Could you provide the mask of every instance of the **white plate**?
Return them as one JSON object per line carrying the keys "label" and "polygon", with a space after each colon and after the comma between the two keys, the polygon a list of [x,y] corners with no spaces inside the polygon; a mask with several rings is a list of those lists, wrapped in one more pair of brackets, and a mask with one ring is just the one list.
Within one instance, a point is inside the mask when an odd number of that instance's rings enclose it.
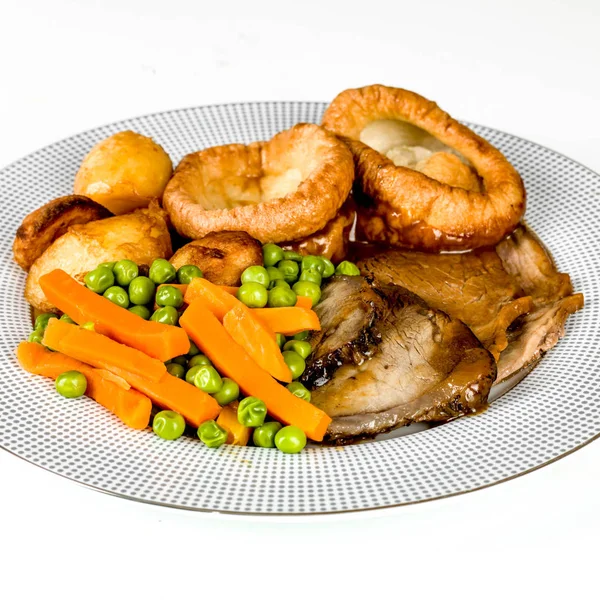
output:
{"label": "white plate", "polygon": [[266,139],[297,122],[319,122],[325,103],[288,102],[234,104],[178,110],[131,119],[82,133],[35,152],[0,171],[0,285],[4,298],[0,319],[0,446],[25,460],[94,489],[135,500],[188,509],[234,513],[272,514],[325,513],[373,509],[425,501],[471,491],[521,475],[566,455],[600,435],[600,404],[597,399],[600,352],[598,293],[600,286],[600,176],[563,156],[525,140],[481,126],[471,126],[506,154],[523,176],[528,194],[527,221],[551,250],[560,270],[570,273],[575,289],[585,294],[586,308],[568,320],[566,336],[532,373],[480,415],[462,419],[411,435],[340,448],[309,447],[298,456],[258,448],[225,446],[215,451],[190,438],[167,443],[150,432],[129,430],[117,419],[88,398],[69,400],[58,397],[50,381],[26,373],[18,366],[13,350],[31,331],[28,306],[23,298],[24,274],[12,261],[11,245],[16,229],[26,214],[51,199],[69,193],[80,162],[94,143],[118,131],[129,128],[157,139],[176,163],[184,154],[212,145]]}

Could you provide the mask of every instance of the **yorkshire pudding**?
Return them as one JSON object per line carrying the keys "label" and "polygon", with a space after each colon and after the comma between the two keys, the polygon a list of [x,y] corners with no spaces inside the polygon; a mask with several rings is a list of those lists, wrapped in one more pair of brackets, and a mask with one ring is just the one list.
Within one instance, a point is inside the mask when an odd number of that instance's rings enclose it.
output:
{"label": "yorkshire pudding", "polygon": [[281,244],[284,249],[296,251],[304,255],[317,255],[324,256],[336,263],[341,262],[345,258],[347,253],[350,233],[356,217],[356,206],[351,194],[336,216],[327,223],[324,228],[300,240]]}
{"label": "yorkshire pudding", "polygon": [[525,192],[520,176],[499,150],[442,110],[434,103],[410,91],[377,85],[341,92],[325,111],[322,125],[343,138],[354,156],[359,205],[357,236],[370,241],[430,251],[451,250],[465,250],[495,244],[516,228],[525,210]]}
{"label": "yorkshire pudding", "polygon": [[163,204],[178,232],[185,237],[196,239],[217,231],[244,231],[263,243],[272,242],[276,243],[299,240],[321,229],[335,216],[350,192],[354,172],[352,156],[347,146],[326,130],[314,124],[298,124],[290,129],[277,134],[270,141],[253,143],[248,145],[234,144],[209,148],[186,156],[182,159],[164,192]]}

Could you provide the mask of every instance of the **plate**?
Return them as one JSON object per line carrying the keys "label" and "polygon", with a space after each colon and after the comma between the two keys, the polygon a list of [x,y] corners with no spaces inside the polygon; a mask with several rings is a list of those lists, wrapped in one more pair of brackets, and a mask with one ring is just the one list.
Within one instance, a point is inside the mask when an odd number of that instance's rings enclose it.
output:
{"label": "plate", "polygon": [[196,440],[163,441],[151,432],[127,429],[118,419],[87,398],[69,400],[58,397],[50,381],[23,372],[18,365],[13,350],[31,331],[28,307],[23,298],[24,274],[12,261],[11,244],[23,216],[52,198],[70,193],[74,176],[84,155],[98,141],[118,131],[129,128],[157,139],[176,163],[184,154],[212,145],[266,139],[297,122],[320,122],[325,103],[265,102],[198,107],[143,116],[100,127],[50,145],[0,170],[0,288],[5,296],[0,314],[0,446],[25,460],[91,488],[133,500],[186,509],[249,514],[311,514],[366,510],[416,503],[468,492],[521,475],[570,453],[600,435],[600,403],[597,396],[600,347],[598,295],[600,283],[600,177],[566,157],[523,139],[482,126],[470,126],[506,154],[523,176],[528,195],[527,221],[551,250],[560,270],[570,273],[576,290],[585,293],[586,307],[568,320],[566,336],[522,382],[493,403],[485,413],[400,437],[340,448],[312,446],[297,456],[253,447],[209,449]]}

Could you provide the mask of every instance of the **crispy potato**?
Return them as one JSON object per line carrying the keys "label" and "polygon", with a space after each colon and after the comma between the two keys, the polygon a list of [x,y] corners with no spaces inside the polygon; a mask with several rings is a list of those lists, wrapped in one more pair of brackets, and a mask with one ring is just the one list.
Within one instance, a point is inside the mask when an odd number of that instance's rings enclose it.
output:
{"label": "crispy potato", "polygon": [[172,174],[172,162],[164,149],[150,138],[131,131],[124,131],[113,135],[95,145],[84,159],[76,176],[74,184],[74,193],[86,195],[104,206],[115,214],[123,214],[148,205],[152,199],[161,200],[164,190]]}
{"label": "crispy potato", "polygon": [[184,265],[195,265],[201,269],[206,279],[218,285],[239,285],[242,272],[250,266],[263,264],[262,246],[258,241],[245,232],[223,232],[210,233],[201,239],[190,242],[175,252],[170,261],[177,269]]}
{"label": "crispy potato", "polygon": [[57,198],[49,202],[26,216],[18,230],[13,245],[13,253],[14,259],[25,271],[29,270],[35,261],[52,243],[56,239],[66,233],[70,225],[83,224],[113,216],[111,212],[103,206],[84,196],[71,195]]}
{"label": "crispy potato", "polygon": [[172,253],[170,236],[165,221],[163,211],[153,203],[150,207],[138,210],[130,214],[113,217],[80,225],[74,225],[62,236],[53,242],[33,264],[28,275],[25,288],[25,297],[33,307],[45,312],[56,310],[46,299],[39,285],[39,278],[44,274],[58,268],[81,280],[82,275],[96,267],[99,263],[124,259],[129,259],[139,264],[149,264],[155,258],[169,258]]}

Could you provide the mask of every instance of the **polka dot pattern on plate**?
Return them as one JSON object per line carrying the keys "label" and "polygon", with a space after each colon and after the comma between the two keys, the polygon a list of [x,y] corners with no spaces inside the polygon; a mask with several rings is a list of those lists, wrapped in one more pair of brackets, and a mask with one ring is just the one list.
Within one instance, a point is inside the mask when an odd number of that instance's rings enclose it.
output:
{"label": "polka dot pattern on plate", "polygon": [[131,129],[155,138],[177,163],[184,154],[213,145],[266,139],[297,122],[319,122],[326,104],[301,102],[267,102],[200,107],[149,115],[100,127],[50,145],[0,170],[1,217],[0,222],[0,283],[4,298],[0,319],[0,367],[2,386],[0,401],[0,446],[34,464],[101,491],[136,500],[195,510],[264,514],[309,514],[371,509],[424,501],[469,491],[514,477],[562,456],[600,435],[600,403],[598,399],[600,344],[598,297],[600,282],[600,177],[564,156],[530,142],[485,127],[473,126],[474,130],[500,148],[522,173],[528,195],[527,220],[551,250],[559,268],[571,275],[576,290],[585,293],[586,308],[568,320],[566,336],[523,381],[498,400],[485,413],[406,436],[341,448],[309,447],[300,455],[286,455],[271,449],[226,447],[214,451],[193,439],[166,442],[149,431],[133,431],[90,399],[64,399],[55,394],[52,382],[23,372],[18,365],[13,350],[30,332],[29,310],[23,298],[24,274],[12,261],[11,245],[16,230],[25,215],[51,198],[70,193],[74,176],[83,157],[96,142],[120,130]]}

